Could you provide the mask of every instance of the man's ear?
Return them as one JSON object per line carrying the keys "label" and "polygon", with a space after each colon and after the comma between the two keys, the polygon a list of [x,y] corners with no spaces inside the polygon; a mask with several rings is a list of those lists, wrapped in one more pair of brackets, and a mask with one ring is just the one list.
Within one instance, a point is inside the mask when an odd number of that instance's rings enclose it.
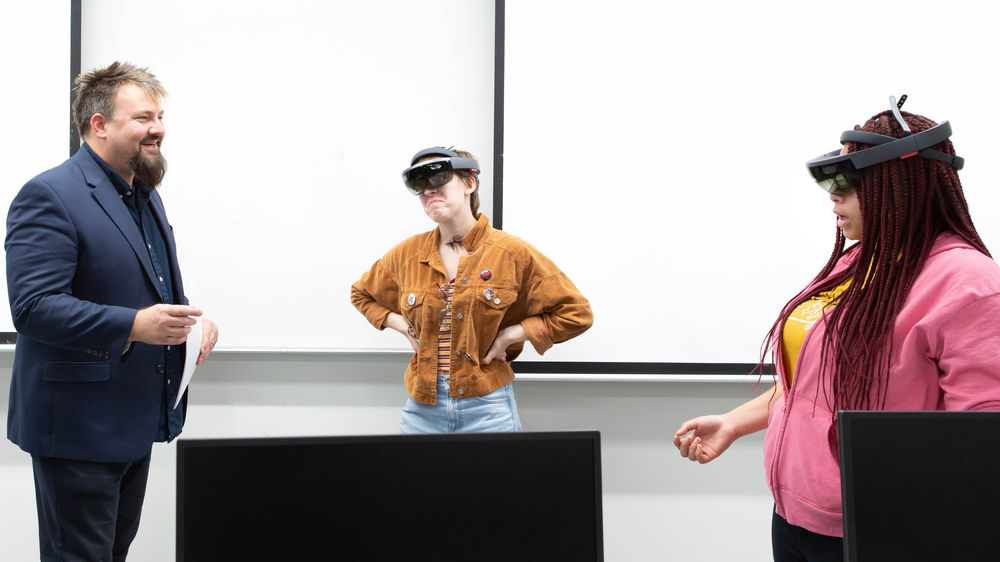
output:
{"label": "man's ear", "polygon": [[90,124],[91,132],[97,137],[103,139],[107,139],[107,127],[108,121],[106,117],[99,113],[95,113],[90,120]]}

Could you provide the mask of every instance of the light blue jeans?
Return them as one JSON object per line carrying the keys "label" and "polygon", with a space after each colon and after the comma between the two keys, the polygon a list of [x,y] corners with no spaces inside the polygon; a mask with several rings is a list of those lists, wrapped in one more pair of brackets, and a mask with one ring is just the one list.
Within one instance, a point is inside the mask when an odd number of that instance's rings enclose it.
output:
{"label": "light blue jeans", "polygon": [[400,427],[401,433],[504,432],[513,432],[522,431],[515,395],[511,383],[487,394],[477,397],[454,399],[450,397],[449,376],[439,374],[437,380],[436,403],[432,405],[418,403],[409,398],[402,412]]}

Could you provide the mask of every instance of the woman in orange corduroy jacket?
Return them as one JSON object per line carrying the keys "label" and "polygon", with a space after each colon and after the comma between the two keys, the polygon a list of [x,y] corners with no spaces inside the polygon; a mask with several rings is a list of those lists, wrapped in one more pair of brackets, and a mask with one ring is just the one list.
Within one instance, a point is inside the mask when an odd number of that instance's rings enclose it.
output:
{"label": "woman in orange corduroy jacket", "polygon": [[402,176],[409,190],[418,196],[425,213],[438,225],[435,229],[406,239],[381,258],[352,286],[351,301],[376,329],[393,328],[405,337],[415,352],[403,377],[410,397],[402,413],[401,432],[410,433],[522,430],[511,382],[515,378],[509,362],[520,354],[526,340],[541,354],[554,344],[570,339],[589,328],[593,320],[589,303],[555,264],[523,240],[491,227],[486,216],[478,212],[479,163],[471,153],[434,146],[416,153]]}

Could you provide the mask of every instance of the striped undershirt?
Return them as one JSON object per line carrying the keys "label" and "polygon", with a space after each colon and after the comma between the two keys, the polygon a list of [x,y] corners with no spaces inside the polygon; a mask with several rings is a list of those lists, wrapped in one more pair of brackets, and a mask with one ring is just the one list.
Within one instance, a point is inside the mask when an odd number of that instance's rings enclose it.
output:
{"label": "striped undershirt", "polygon": [[438,373],[445,374],[450,373],[451,340],[452,324],[452,303],[455,287],[454,278],[447,286],[447,292],[444,296],[445,303],[445,307],[442,312],[438,338],[438,358],[437,363]]}

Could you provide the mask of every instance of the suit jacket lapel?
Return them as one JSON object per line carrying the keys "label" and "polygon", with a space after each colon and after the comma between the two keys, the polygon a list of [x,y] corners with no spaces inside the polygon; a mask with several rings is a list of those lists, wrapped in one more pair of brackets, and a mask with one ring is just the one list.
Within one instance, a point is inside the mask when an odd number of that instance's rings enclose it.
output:
{"label": "suit jacket lapel", "polygon": [[81,148],[75,156],[83,172],[87,184],[92,187],[92,195],[129,243],[142,266],[150,282],[156,287],[157,283],[155,272],[143,237],[137,224],[121,199],[120,195],[105,173],[85,149]]}

